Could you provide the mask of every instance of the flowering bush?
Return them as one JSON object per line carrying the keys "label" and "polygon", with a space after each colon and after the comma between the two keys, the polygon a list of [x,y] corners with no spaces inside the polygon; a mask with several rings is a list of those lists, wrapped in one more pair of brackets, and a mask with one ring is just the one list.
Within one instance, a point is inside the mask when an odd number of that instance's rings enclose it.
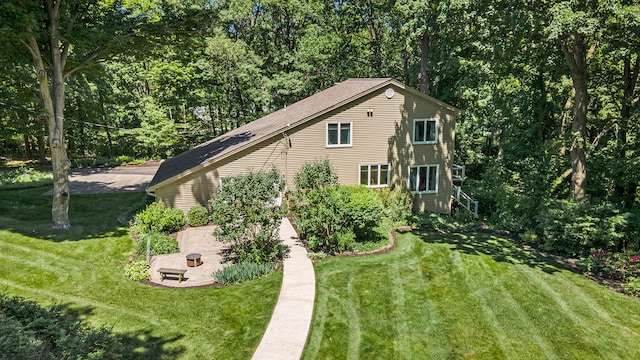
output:
{"label": "flowering bush", "polygon": [[595,252],[588,257],[581,260],[579,263],[587,274],[591,275],[595,275],[607,278],[621,280],[625,283],[623,286],[627,292],[632,295],[640,295],[640,254],[628,252],[617,253],[606,250],[600,250]]}

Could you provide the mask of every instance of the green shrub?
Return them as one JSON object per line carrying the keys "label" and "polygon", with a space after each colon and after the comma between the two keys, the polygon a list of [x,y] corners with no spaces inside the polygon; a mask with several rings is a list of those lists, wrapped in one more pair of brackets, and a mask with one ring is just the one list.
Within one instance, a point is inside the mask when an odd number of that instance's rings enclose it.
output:
{"label": "green shrub", "polygon": [[150,279],[149,266],[146,261],[142,260],[138,260],[128,265],[125,269],[125,273],[128,278],[134,281],[146,280]]}
{"label": "green shrub", "polygon": [[355,243],[356,236],[354,232],[350,229],[343,229],[343,230],[332,234],[329,240],[330,244],[332,244],[333,249],[338,252],[343,252],[353,250]]}
{"label": "green shrub", "polygon": [[381,199],[373,190],[361,185],[335,186],[320,187],[303,191],[297,191],[292,198],[292,210],[296,216],[294,221],[301,235],[307,242],[308,247],[313,251],[322,251],[330,253],[348,251],[354,248],[356,238],[360,240],[368,240],[376,235],[375,230],[384,215],[384,211]]}
{"label": "green shrub", "polygon": [[137,159],[131,156],[125,155],[119,155],[121,156],[117,156],[114,160],[114,164],[119,165],[144,165],[147,161],[143,159]]}
{"label": "green shrub", "polygon": [[334,252],[344,250],[343,246],[339,246],[337,242],[338,238],[334,235],[341,231],[348,230],[348,217],[346,213],[349,199],[345,198],[339,191],[337,187],[332,186],[313,189],[303,192],[297,191],[292,200],[292,209],[296,216],[295,223],[302,237],[307,240],[307,244],[312,251],[316,251],[321,250],[327,252]]}
{"label": "green shrub", "polygon": [[41,307],[35,302],[18,297],[9,297],[0,293],[0,358],[7,359],[122,359],[125,354],[124,348],[116,336],[106,329],[102,328],[92,328],[82,323],[74,313],[64,306],[58,306],[47,309]]}
{"label": "green shrub", "polygon": [[623,287],[626,293],[632,296],[640,296],[640,277],[632,277],[630,278],[629,278],[627,283],[623,285]]}
{"label": "green shrub", "polygon": [[327,256],[327,254],[323,252],[311,252],[307,254],[307,257],[312,260],[321,260],[326,258]]}
{"label": "green shrub", "polygon": [[594,203],[586,199],[578,202],[561,200],[550,203],[538,217],[539,224],[536,232],[545,250],[572,256],[586,255],[595,249],[609,249],[613,251],[622,251],[626,236],[625,232],[628,226],[629,214],[621,211],[609,203]]}
{"label": "green shrub", "polygon": [[231,244],[228,260],[239,262],[269,263],[284,258],[289,248],[281,243],[279,235],[279,228],[286,209],[282,206],[276,206],[275,201],[279,195],[282,187],[282,180],[277,170],[273,168],[270,172],[252,172],[225,180],[218,194],[210,201],[212,212],[212,221],[218,225],[214,231],[214,235],[221,241]]}
{"label": "green shrub", "polygon": [[205,207],[201,206],[194,206],[189,209],[187,216],[189,226],[196,227],[207,225],[209,221],[209,215],[208,211]]}
{"label": "green shrub", "polygon": [[260,264],[244,261],[226,267],[213,273],[215,281],[225,284],[235,284],[254,279],[267,275],[275,270],[276,268],[275,264],[267,263]]}
{"label": "green shrub", "polygon": [[395,226],[407,225],[409,219],[412,214],[413,202],[410,191],[405,187],[399,186],[401,187],[387,188],[383,188],[376,191],[381,200],[386,214],[393,222]]}
{"label": "green shrub", "polygon": [[140,237],[136,245],[136,250],[138,254],[142,255],[146,255],[146,250],[147,242],[150,241],[150,250],[152,255],[158,255],[175,253],[179,252],[178,242],[174,239],[170,237],[163,234],[157,233],[148,233],[140,236]]}
{"label": "green shrub", "polygon": [[295,223],[302,238],[307,241],[307,246],[313,251],[321,251],[331,253],[352,250],[357,240],[367,240],[378,235],[374,232],[385,213],[382,199],[374,190],[362,185],[337,186],[337,178],[329,160],[324,160],[306,164],[295,176],[297,190],[292,197],[292,211],[295,215]]}
{"label": "green shrub", "polygon": [[178,231],[185,223],[184,213],[180,209],[166,208],[161,201],[159,202],[155,202],[147,206],[146,209],[135,216],[135,222],[140,232],[147,233],[155,232],[164,233],[169,233]]}
{"label": "green shrub", "polygon": [[346,185],[339,187],[340,195],[349,200],[346,204],[345,214],[348,218],[348,226],[353,232],[357,238],[362,239],[372,236],[373,230],[384,215],[383,203],[379,196],[370,188],[363,185]]}
{"label": "green shrub", "polygon": [[71,167],[85,167],[108,166],[131,165],[143,165],[146,163],[146,159],[137,159],[132,156],[125,155],[121,155],[114,158],[109,157],[84,158],[80,159],[76,158],[71,160]]}
{"label": "green shrub", "polygon": [[294,175],[294,182],[297,190],[307,190],[330,186],[334,186],[338,184],[338,178],[332,165],[328,159],[323,160],[317,160],[312,163],[305,163],[301,169]]}

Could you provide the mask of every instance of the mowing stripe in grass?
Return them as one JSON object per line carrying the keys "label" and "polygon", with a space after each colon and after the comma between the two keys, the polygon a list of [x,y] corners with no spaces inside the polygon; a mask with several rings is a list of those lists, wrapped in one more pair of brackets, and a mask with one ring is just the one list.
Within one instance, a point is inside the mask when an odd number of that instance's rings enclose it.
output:
{"label": "mowing stripe in grass", "polygon": [[[562,315],[574,324],[576,329],[584,334],[582,338],[598,339],[606,344],[610,335],[604,336],[595,330],[593,326],[593,319],[587,313],[579,314],[578,312],[583,306],[575,301],[580,298],[579,294],[573,293],[569,303],[564,299],[561,294],[540,277],[543,275],[528,268],[519,268],[520,272],[527,277],[548,294],[555,305],[559,306],[562,310]],[[602,348],[597,347],[590,349],[605,358],[607,353],[602,353]]]}
{"label": "mowing stripe in grass", "polygon": [[[347,338],[334,335],[346,332],[343,328],[349,328],[345,323],[349,321],[345,314],[343,304],[353,301],[351,298],[347,299],[342,298],[346,291],[346,286],[345,281],[349,280],[342,271],[331,271],[327,276],[317,278],[316,283],[317,290],[316,297],[314,325],[311,330],[308,342],[311,346],[306,346],[302,356],[305,358],[316,358],[331,359],[337,356],[336,349],[348,349]],[[314,349],[313,353],[307,352],[309,348]],[[319,262],[316,267],[325,265]]]}
{"label": "mowing stripe in grass", "polygon": [[[393,310],[393,325],[395,329],[395,338],[393,339],[394,357],[400,359],[412,359],[424,356],[425,349],[431,349],[429,355],[433,358],[443,357],[446,355],[439,352],[442,344],[447,342],[446,338],[442,337],[443,332],[439,328],[439,322],[436,309],[429,297],[429,285],[422,271],[420,261],[424,256],[424,247],[412,247],[411,251],[418,255],[413,258],[394,259],[388,266],[391,279]],[[422,318],[424,321],[415,321]]]}
{"label": "mowing stripe in grass", "polygon": [[[111,305],[100,302],[88,300],[84,297],[64,295],[57,292],[25,286],[15,282],[4,279],[0,279],[0,284],[17,289],[22,290],[26,297],[34,298],[33,294],[42,295],[46,296],[51,304],[67,303],[79,306],[89,306],[102,309],[111,312],[115,312],[129,316],[134,317],[157,326],[173,327],[174,325],[170,319],[164,320],[156,318],[150,318],[137,311],[127,310],[121,307]],[[42,297],[37,298],[41,301]]]}
{"label": "mowing stripe in grass", "polygon": [[[495,262],[483,256],[478,258],[478,263],[483,272],[482,276],[487,276],[488,279],[495,279],[501,281],[494,281],[491,288],[492,292],[496,294],[496,298],[492,305],[499,311],[502,310],[505,321],[508,321],[510,326],[519,328],[519,332],[523,333],[524,338],[514,337],[512,332],[508,337],[514,342],[521,347],[527,343],[522,340],[530,338],[540,351],[541,350],[546,358],[556,358],[555,352],[550,344],[544,338],[540,336],[540,330],[531,319],[529,312],[523,309],[522,302],[515,300],[511,291],[518,289],[521,285],[521,281],[514,284],[509,284],[511,290],[507,290],[503,284],[504,280],[500,280],[500,272],[504,272],[504,266],[500,266],[501,270],[495,271],[489,266],[486,261]],[[496,307],[498,299],[502,302],[506,302],[511,311],[507,312],[502,306]],[[538,352],[534,350],[530,354],[537,354]],[[509,268],[514,268],[512,264]],[[514,317],[518,321],[513,321]],[[515,356],[509,358],[515,358]]]}
{"label": "mowing stripe in grass", "polygon": [[[547,288],[557,296],[559,300],[565,304],[566,308],[565,313],[567,313],[580,329],[586,333],[585,338],[592,340],[597,340],[606,346],[590,347],[590,351],[600,354],[601,358],[611,357],[608,350],[612,348],[625,349],[629,349],[629,357],[637,356],[638,350],[631,350],[638,346],[634,338],[637,338],[638,332],[622,324],[619,320],[615,320],[598,305],[598,301],[592,298],[575,284],[569,281],[564,277],[550,276],[546,274],[538,274],[538,278],[534,272],[530,277],[537,279],[545,279],[537,281],[546,283],[539,286]],[[566,299],[562,297],[562,293],[554,288],[554,285],[563,289],[571,288],[571,297],[565,295]],[[601,328],[601,324],[606,324],[610,327],[606,333],[598,330]],[[633,316],[634,312],[626,308],[625,311],[629,316]],[[619,298],[622,300],[622,296],[617,294],[610,294]],[[625,321],[629,320],[628,316]],[[586,281],[586,279],[579,279]]]}
{"label": "mowing stripe in grass", "polygon": [[[554,278],[556,280],[560,280],[561,286],[571,288],[574,294],[579,294],[574,298],[580,301],[583,305],[589,309],[588,313],[592,314],[596,314],[607,323],[616,325],[622,334],[628,335],[631,334],[635,337],[640,337],[640,333],[632,328],[623,325],[617,316],[611,317],[616,313],[609,313],[600,306],[599,305],[603,299],[590,296],[589,293],[580,287],[574,282],[570,282],[567,278],[563,277],[558,279]],[[626,296],[611,292],[607,298],[613,298],[619,301],[614,300],[614,304],[620,304],[621,306],[617,307],[618,313],[624,313],[624,320],[627,322],[632,321],[636,326],[640,327],[640,311],[631,311],[626,307],[622,306],[622,300],[626,298]],[[595,285],[585,280],[582,284],[584,284],[592,289]]]}
{"label": "mowing stripe in grass", "polygon": [[[575,284],[575,282],[570,281],[565,277],[551,277],[545,274],[538,274],[538,277],[544,277],[547,281],[552,280],[559,282],[558,286],[565,288],[572,288],[572,301],[580,301],[582,305],[588,308],[590,314],[597,314],[600,318],[606,322],[613,322],[613,320],[607,312],[603,308],[598,305],[598,301],[590,296]],[[536,274],[531,274],[532,278],[536,276]]]}
{"label": "mowing stripe in grass", "polygon": [[[413,358],[409,344],[410,337],[408,328],[410,320],[404,315],[409,312],[405,305],[406,303],[406,297],[403,284],[400,280],[400,267],[398,262],[389,263],[388,269],[391,274],[392,298],[394,310],[395,323],[395,332],[394,349],[396,357],[399,358],[408,359]],[[402,264],[405,266],[410,266],[410,264]]]}
{"label": "mowing stripe in grass", "polygon": [[43,263],[41,259],[34,262],[25,262],[24,258],[7,255],[3,253],[0,253],[0,259],[4,259],[0,267],[3,271],[5,277],[10,277],[18,279],[22,277],[23,281],[25,277],[31,276],[41,281],[51,282],[52,280],[56,282],[62,282],[66,281],[73,270],[63,269]]}
{"label": "mowing stripe in grass", "polygon": [[348,299],[353,301],[345,301],[341,303],[344,310],[349,327],[349,336],[348,359],[360,359],[360,346],[362,338],[361,330],[359,325],[360,319],[355,306],[357,302],[352,300],[358,299],[354,291],[354,282],[355,280],[353,274],[350,274],[347,286],[347,291]]}
{"label": "mowing stripe in grass", "polygon": [[[3,246],[5,244],[0,244],[0,257],[14,262],[23,264],[27,263],[31,267],[35,267],[54,272],[64,272],[66,273],[78,271],[82,268],[77,265],[70,266],[68,261],[64,261],[59,257],[55,257],[56,260],[52,260],[52,257],[42,256],[39,254],[36,256],[32,256],[29,252],[25,252],[31,255],[25,255],[19,251],[6,251],[7,247]],[[56,265],[49,265],[54,264]]]}
{"label": "mowing stripe in grass", "polygon": [[[317,278],[316,281],[316,296],[314,308],[313,322],[307,342],[307,347],[306,345],[303,351],[302,358],[316,358],[320,348],[320,344],[323,338],[323,334],[326,324],[326,320],[328,297],[328,291],[319,291],[321,279]],[[312,353],[309,349],[315,350]]]}
{"label": "mowing stripe in grass", "polygon": [[[48,261],[52,262],[56,262],[64,260],[69,258],[66,253],[64,257],[53,253],[49,251],[36,249],[33,247],[15,243],[13,242],[9,242],[9,240],[15,238],[15,234],[7,232],[0,231],[0,238],[2,238],[2,242],[0,244],[3,253],[6,250],[11,252],[15,251],[24,254],[26,258],[48,259]],[[17,239],[25,241],[25,243],[30,244],[28,241],[33,239],[24,237],[20,237]]]}
{"label": "mowing stripe in grass", "polygon": [[[486,286],[478,287],[477,275],[472,278],[464,265],[462,258],[459,252],[453,250],[450,254],[452,261],[456,266],[458,271],[462,274],[464,274],[464,281],[466,282],[466,286],[471,290],[470,293],[479,303],[485,319],[494,333],[494,338],[497,340],[501,350],[507,359],[516,358],[516,353],[509,342],[507,342],[508,336],[492,309],[487,302],[487,294],[484,293]],[[486,285],[483,281],[482,285]]]}

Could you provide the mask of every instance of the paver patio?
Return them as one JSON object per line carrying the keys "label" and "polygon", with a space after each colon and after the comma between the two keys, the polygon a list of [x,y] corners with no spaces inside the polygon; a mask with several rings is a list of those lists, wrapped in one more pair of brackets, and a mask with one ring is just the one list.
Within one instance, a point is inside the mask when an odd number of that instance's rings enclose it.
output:
{"label": "paver patio", "polygon": [[[227,265],[221,263],[223,258],[222,251],[226,245],[222,242],[216,241],[212,234],[216,226],[204,226],[202,227],[190,227],[180,232],[177,239],[180,251],[180,253],[153,256],[150,264],[151,278],[150,282],[171,287],[190,287],[208,285],[214,283],[212,273],[221,269]],[[177,277],[169,277],[162,281],[161,275],[157,270],[161,268],[186,269],[183,282],[179,282]],[[187,267],[186,255],[196,253],[201,254],[202,265],[194,267]]]}

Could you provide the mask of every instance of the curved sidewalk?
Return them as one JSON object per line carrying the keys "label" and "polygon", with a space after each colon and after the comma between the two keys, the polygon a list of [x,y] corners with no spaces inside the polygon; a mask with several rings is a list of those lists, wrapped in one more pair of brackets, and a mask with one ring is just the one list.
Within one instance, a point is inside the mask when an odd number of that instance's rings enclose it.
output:
{"label": "curved sidewalk", "polygon": [[267,329],[260,343],[253,356],[253,360],[291,359],[299,360],[305,345],[313,313],[315,293],[315,274],[311,260],[307,256],[306,249],[296,242],[297,235],[288,219],[284,217],[280,229],[280,236],[286,245],[290,245],[291,251],[289,257],[284,260],[284,273],[282,285],[277,304]]}

